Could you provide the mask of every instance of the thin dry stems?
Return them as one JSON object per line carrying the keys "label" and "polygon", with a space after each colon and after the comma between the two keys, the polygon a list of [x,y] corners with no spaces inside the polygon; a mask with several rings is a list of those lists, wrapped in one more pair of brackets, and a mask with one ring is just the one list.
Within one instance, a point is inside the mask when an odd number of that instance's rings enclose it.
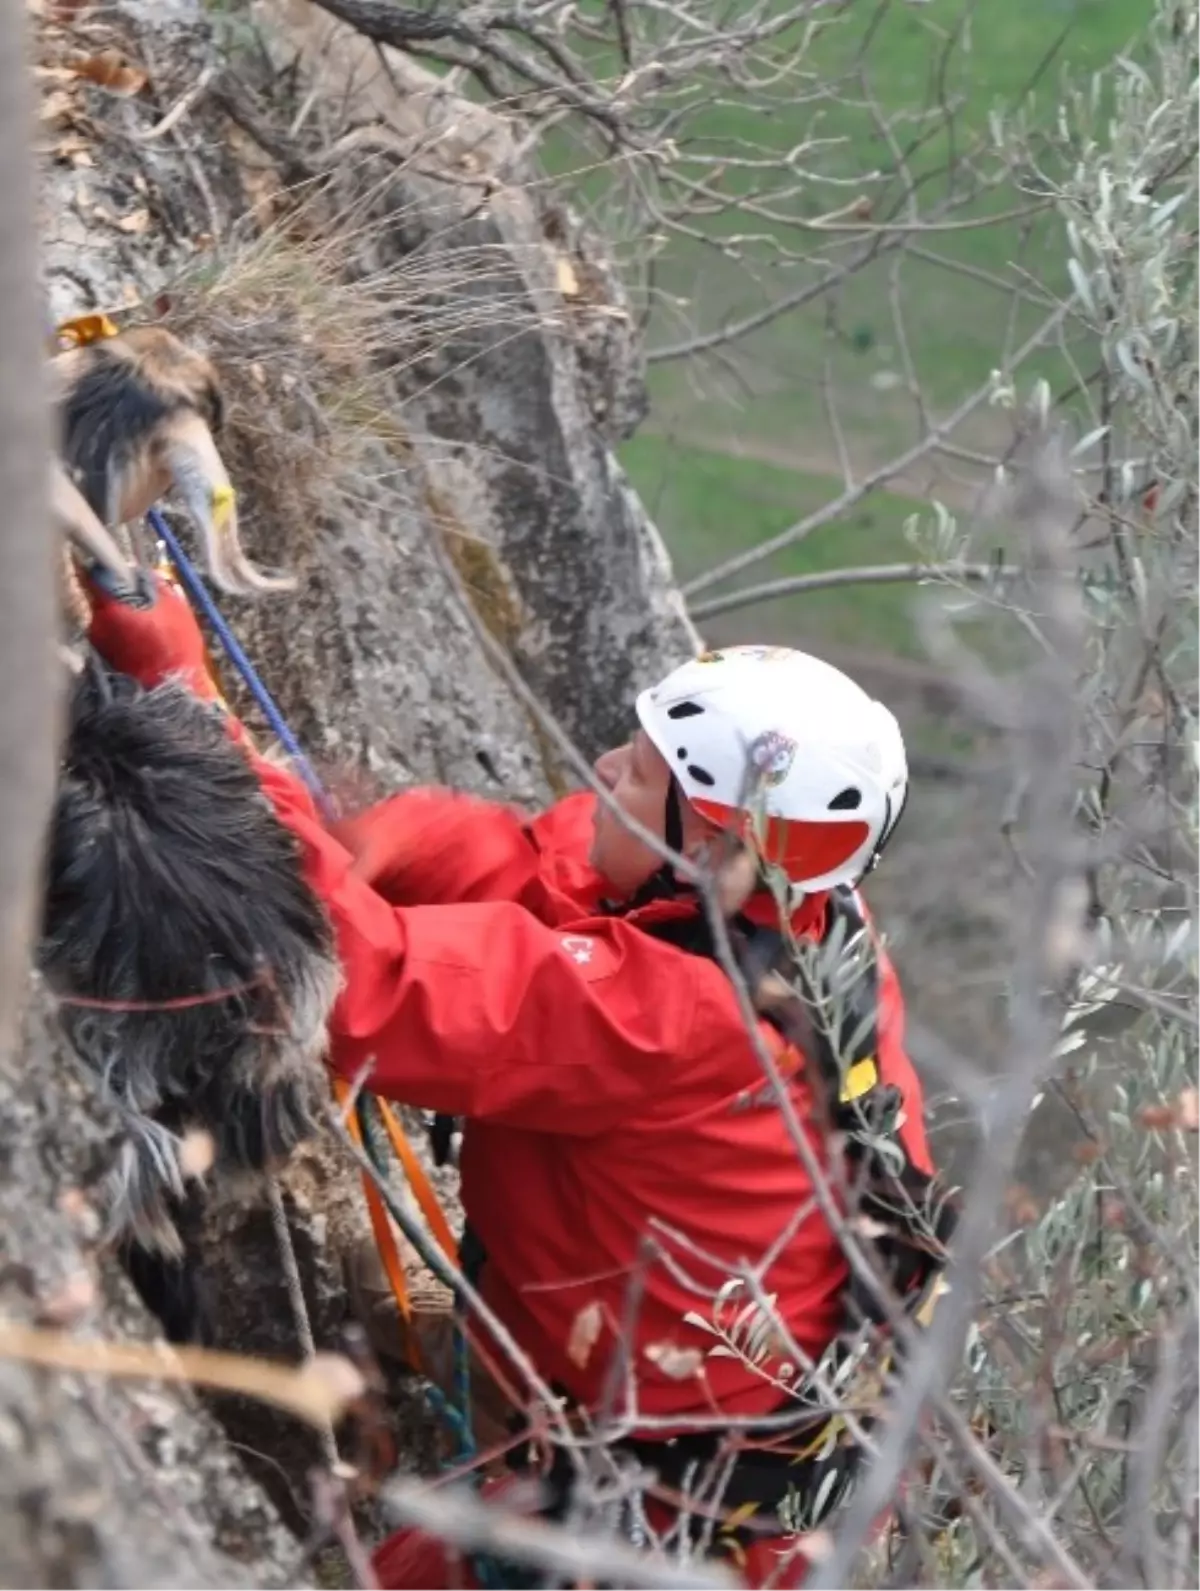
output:
{"label": "thin dry stems", "polygon": [[[1055,937],[1077,922],[1078,904],[1062,859],[1072,837],[1079,706],[1075,699],[1075,677],[1083,641],[1081,608],[1076,590],[1063,579],[1052,579],[1046,595],[1047,628],[1056,648],[1038,671],[1038,692],[1024,689],[1023,756],[1037,773],[1030,827],[1036,846],[1037,875],[1030,902],[1028,931],[1019,938],[1011,1019],[1011,1051],[1002,1086],[992,1098],[986,1151],[966,1192],[954,1242],[949,1292],[914,1351],[880,1439],[879,1460],[867,1470],[835,1534],[835,1550],[812,1571],[809,1586],[841,1586],[878,1513],[892,1502],[927,1404],[948,1386],[960,1361],[980,1290],[981,1266],[994,1238],[997,1218],[1031,1104],[1040,1083],[1049,1072],[1059,1027],[1043,996]],[[1067,539],[1073,515],[1063,493],[1067,477],[1048,448],[1035,463],[1023,512],[1032,551],[1057,575],[1070,567]],[[1087,1580],[1064,1552],[1055,1565],[1077,1585]],[[943,635],[941,650],[948,665],[950,638]]]}
{"label": "thin dry stems", "polygon": [[350,1362],[338,1354],[317,1354],[297,1369],[242,1355],[185,1345],[170,1349],[131,1342],[114,1343],[76,1337],[67,1332],[0,1321],[0,1356],[55,1370],[192,1385],[250,1397],[272,1405],[321,1430],[338,1420],[366,1389],[360,1375]]}
{"label": "thin dry stems", "polygon": [[468,1493],[437,1489],[401,1478],[388,1484],[383,1499],[397,1523],[418,1527],[468,1552],[485,1552],[574,1580],[627,1583],[663,1591],[702,1591],[738,1585],[733,1574],[712,1564],[701,1566],[689,1561],[673,1563],[661,1557],[649,1555],[605,1533],[571,1530],[522,1517],[498,1507],[489,1507]]}

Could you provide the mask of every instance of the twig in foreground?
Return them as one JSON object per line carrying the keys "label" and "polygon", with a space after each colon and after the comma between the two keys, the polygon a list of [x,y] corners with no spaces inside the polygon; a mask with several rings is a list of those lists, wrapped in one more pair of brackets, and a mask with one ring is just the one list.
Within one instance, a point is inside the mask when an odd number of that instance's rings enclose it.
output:
{"label": "twig in foreground", "polygon": [[366,1389],[361,1375],[347,1359],[335,1354],[317,1354],[298,1369],[247,1356],[189,1346],[164,1348],[131,1342],[118,1343],[76,1338],[67,1333],[10,1323],[0,1323],[0,1356],[63,1371],[198,1385],[255,1398],[296,1416],[320,1430],[335,1422]]}
{"label": "twig in foreground", "polygon": [[489,1507],[468,1493],[433,1488],[411,1480],[397,1480],[383,1491],[383,1502],[397,1523],[420,1528],[467,1552],[483,1551],[542,1569],[576,1582],[625,1584],[655,1591],[713,1591],[739,1584],[733,1575],[710,1564],[673,1563],[641,1552],[616,1538],[564,1528],[520,1517],[497,1507]]}

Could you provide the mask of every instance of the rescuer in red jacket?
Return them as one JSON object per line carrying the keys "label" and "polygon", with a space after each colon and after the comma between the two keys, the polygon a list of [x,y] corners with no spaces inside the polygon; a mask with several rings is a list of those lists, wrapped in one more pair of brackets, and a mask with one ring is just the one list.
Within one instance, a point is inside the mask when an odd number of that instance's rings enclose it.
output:
{"label": "rescuer in red jacket", "polygon": [[[904,807],[908,771],[896,719],[835,668],[782,647],[734,647],[693,660],[638,698],[632,740],[597,759],[595,774],[613,803],[574,794],[532,820],[508,808],[432,790],[401,793],[330,833],[300,780],[246,748],[278,817],[302,843],[307,878],[333,921],[345,981],[332,1018],[330,1064],[348,1077],[372,1060],[370,1087],[383,1096],[466,1119],[461,1155],[462,1201],[483,1260],[480,1291],[545,1377],[580,1407],[596,1408],[610,1379],[619,1332],[633,1331],[625,1376],[617,1378],[617,1407],[634,1435],[720,1414],[744,1420],[782,1409],[804,1375],[794,1350],[818,1360],[842,1327],[847,1263],[765,1076],[726,970],[692,943],[703,907],[622,815],[685,856],[702,861],[725,831],[750,834],[746,790],[758,789],[754,845],[788,898],[791,930],[802,939],[822,939],[835,909],[862,914],[855,884],[876,863]],[[96,595],[91,641],[112,665],[151,685],[174,673],[211,698],[202,639],[185,601],[165,584],[144,611]],[[901,994],[883,951],[876,954],[870,1076],[897,1101],[898,1139],[918,1175],[930,1172],[919,1084],[904,1050]],[[768,1333],[753,1353],[731,1351],[720,1335],[751,1301],[735,1279],[770,1254],[763,1283],[792,1341]],[[829,1164],[806,1057],[766,1020],[759,1035],[778,1062],[818,1163]],[[453,1583],[408,1532],[381,1550],[379,1570],[389,1585]],[[762,887],[741,908],[747,934],[779,927],[777,900]],[[778,1562],[760,1541],[745,1572],[752,1584]]]}

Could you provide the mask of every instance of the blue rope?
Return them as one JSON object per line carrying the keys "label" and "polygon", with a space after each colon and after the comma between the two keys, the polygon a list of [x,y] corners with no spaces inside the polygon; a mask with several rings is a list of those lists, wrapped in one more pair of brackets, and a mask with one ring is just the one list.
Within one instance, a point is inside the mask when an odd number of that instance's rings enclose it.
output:
{"label": "blue rope", "polygon": [[202,611],[229,658],[258,704],[275,735],[295,762],[297,772],[327,815],[331,813],[330,803],[320,780],[270,693],[221,614],[217,606],[163,515],[155,506],[146,515],[151,528],[166,546],[192,603]]}
{"label": "blue rope", "polygon": [[[146,515],[151,528],[165,545],[191,602],[203,613],[234,667],[255,699],[275,735],[295,762],[297,771],[327,815],[331,811],[329,800],[318,776],[264,683],[220,612],[216,604],[162,513],[153,506]],[[453,1466],[475,1457],[477,1451],[471,1417],[469,1358],[466,1336],[460,1324],[456,1324],[454,1335],[454,1402],[430,1382],[426,1389],[426,1399],[450,1429],[458,1444],[458,1451],[448,1463]],[[370,1133],[363,1134],[371,1154]]]}

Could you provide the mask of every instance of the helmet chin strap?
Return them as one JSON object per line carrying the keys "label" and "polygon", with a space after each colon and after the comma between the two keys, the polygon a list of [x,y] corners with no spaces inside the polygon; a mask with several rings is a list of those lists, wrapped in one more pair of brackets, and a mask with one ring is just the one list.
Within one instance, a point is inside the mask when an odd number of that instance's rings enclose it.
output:
{"label": "helmet chin strap", "polygon": [[[634,910],[653,901],[676,898],[679,892],[679,885],[672,862],[668,859],[635,893],[624,905],[623,910]],[[683,842],[683,816],[678,783],[672,774],[666,794],[664,816],[664,843],[672,853],[681,854]]]}
{"label": "helmet chin strap", "polygon": [[[683,837],[682,812],[678,784],[675,778],[671,775],[665,802],[664,835],[665,844],[670,851],[678,854],[682,853]],[[664,865],[674,878],[673,865],[668,861]]]}

